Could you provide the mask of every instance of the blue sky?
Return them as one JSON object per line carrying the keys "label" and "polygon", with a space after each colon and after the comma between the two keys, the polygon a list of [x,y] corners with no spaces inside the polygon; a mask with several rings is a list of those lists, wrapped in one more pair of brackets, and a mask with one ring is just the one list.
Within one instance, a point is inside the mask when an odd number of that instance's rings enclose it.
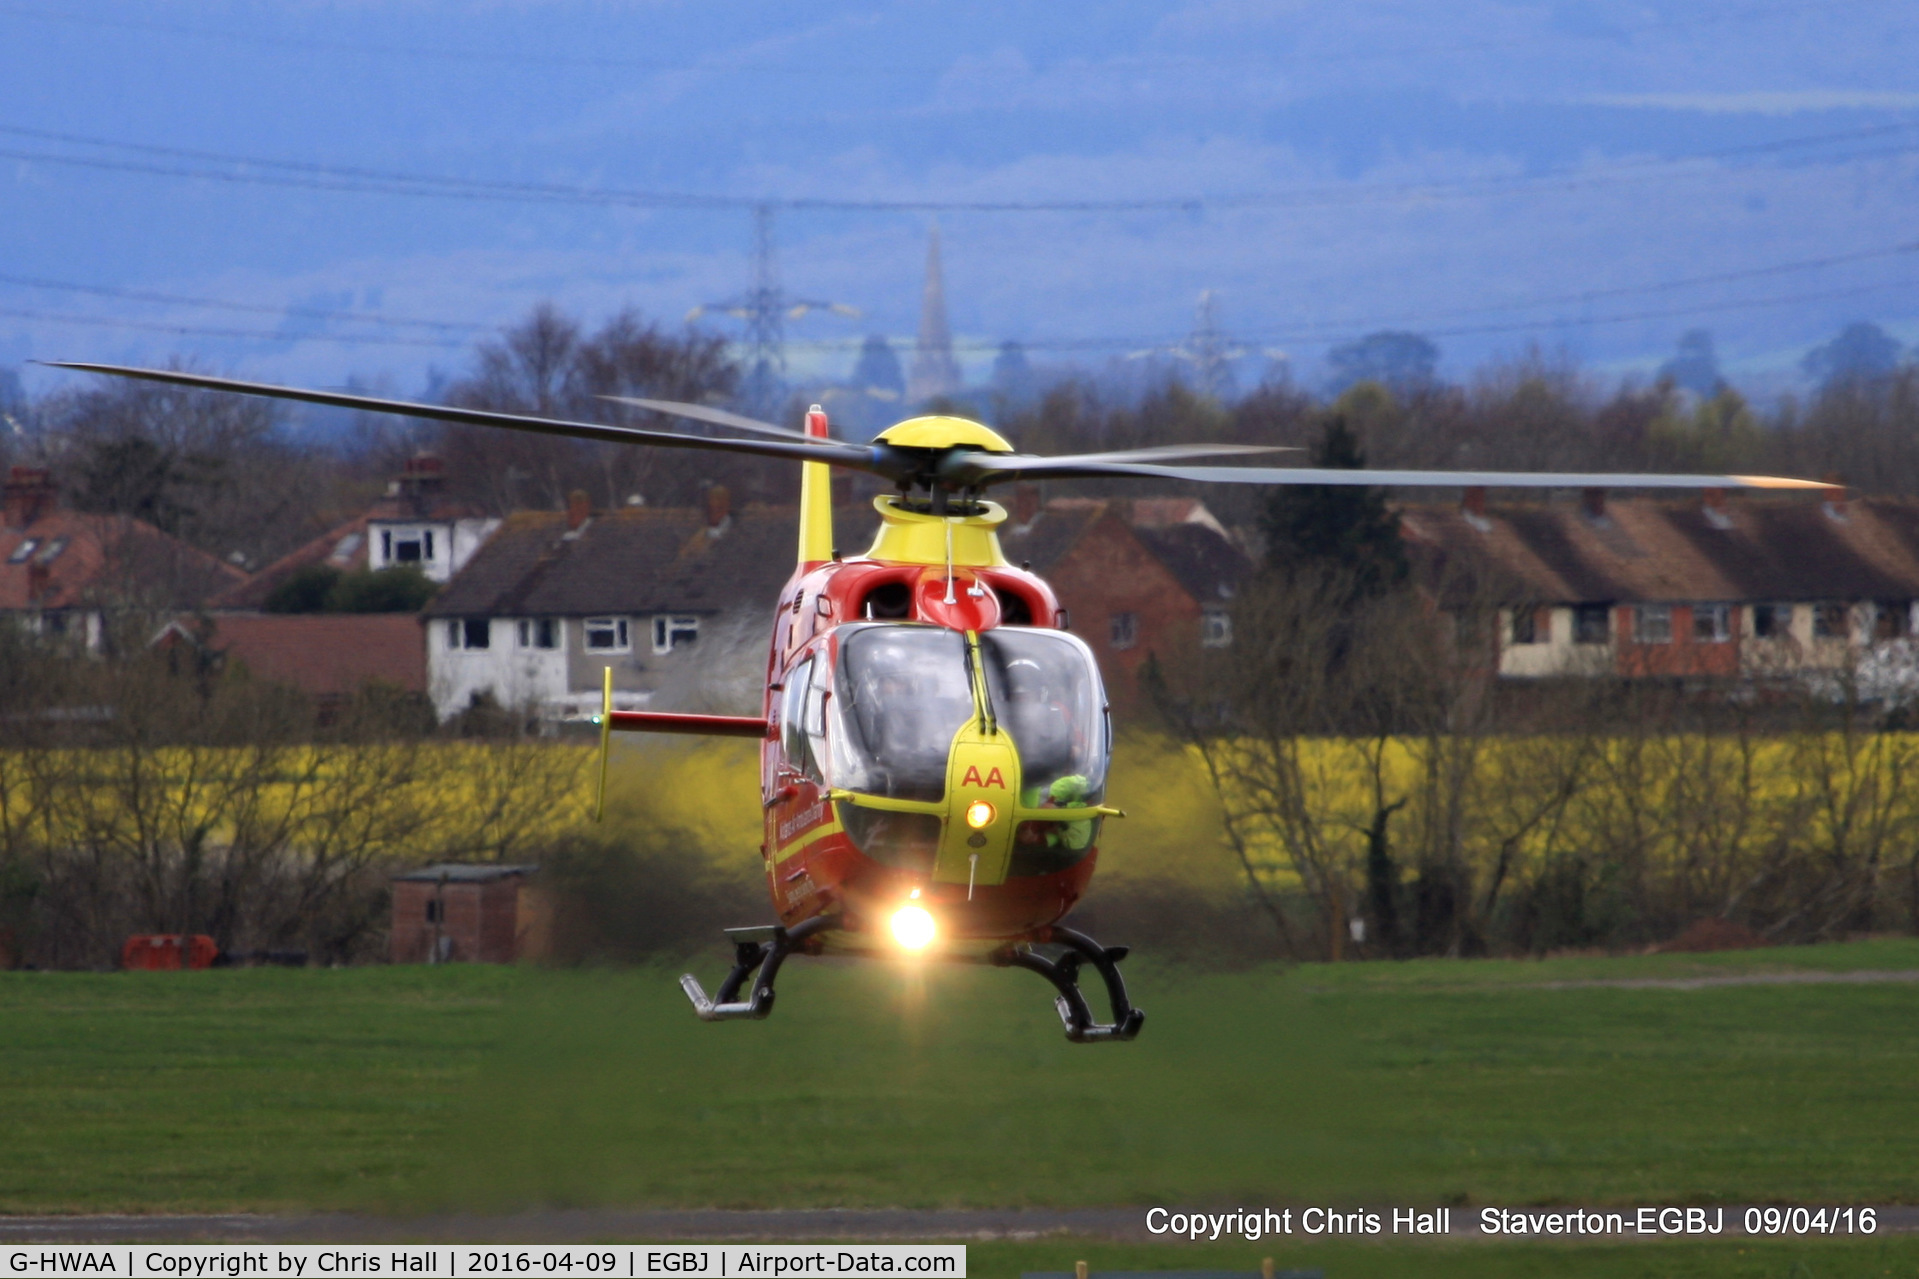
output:
{"label": "blue sky", "polygon": [[[629,2],[574,0],[231,3],[28,0],[1,4],[0,358],[197,359],[250,376],[419,390],[430,368],[459,370],[473,337],[548,298],[591,319],[628,304],[669,321],[745,286],[751,199],[909,204],[1102,204],[1083,210],[782,209],[777,220],[783,281],[794,293],[858,306],[862,319],[811,316],[790,326],[796,367],[839,376],[866,332],[911,336],[929,223],[941,225],[953,324],[975,366],[1005,337],[1086,366],[1184,336],[1200,289],[1215,289],[1226,331],[1315,383],[1329,343],[1387,326],[1429,333],[1453,377],[1536,344],[1603,373],[1651,370],[1687,327],[1711,327],[1727,368],[1762,393],[1791,386],[1799,354],[1856,318],[1919,341],[1919,220],[1919,13],[1896,3],[1343,2],[1105,0],[1102,4]],[[658,196],[720,197],[718,206],[673,207]]]}

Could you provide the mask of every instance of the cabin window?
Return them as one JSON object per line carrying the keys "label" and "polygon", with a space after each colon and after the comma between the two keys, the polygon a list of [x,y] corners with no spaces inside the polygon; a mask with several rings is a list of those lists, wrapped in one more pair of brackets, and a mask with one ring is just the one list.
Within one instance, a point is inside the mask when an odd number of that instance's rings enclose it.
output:
{"label": "cabin window", "polygon": [[1201,643],[1204,648],[1220,648],[1230,646],[1232,639],[1232,620],[1230,614],[1220,610],[1208,610],[1201,615]]}
{"label": "cabin window", "polygon": [[625,618],[600,617],[585,619],[584,626],[585,648],[590,651],[601,652],[624,652],[630,648],[628,622]]}
{"label": "cabin window", "polygon": [[817,782],[825,781],[820,761],[824,728],[825,698],[824,681],[817,688],[814,683],[814,661],[810,658],[788,672],[782,700],[781,721],[781,741],[788,765]]}
{"label": "cabin window", "polygon": [[1695,603],[1692,607],[1692,636],[1695,642],[1706,643],[1722,643],[1731,639],[1731,607],[1726,603]]}
{"label": "cabin window", "polygon": [[678,616],[658,616],[653,619],[653,651],[657,654],[667,654],[678,648],[692,646],[699,639],[699,621],[698,617]]}
{"label": "cabin window", "polygon": [[1129,649],[1138,642],[1138,616],[1132,612],[1121,612],[1111,615],[1109,626],[1110,644],[1115,649]]}
{"label": "cabin window", "polygon": [[1814,624],[1813,631],[1815,638],[1838,639],[1850,639],[1850,609],[1846,604],[1827,603],[1815,606],[1813,620]]}
{"label": "cabin window", "polygon": [[1574,609],[1574,642],[1578,644],[1604,644],[1609,642],[1611,637],[1611,606],[1607,604],[1580,604]]}

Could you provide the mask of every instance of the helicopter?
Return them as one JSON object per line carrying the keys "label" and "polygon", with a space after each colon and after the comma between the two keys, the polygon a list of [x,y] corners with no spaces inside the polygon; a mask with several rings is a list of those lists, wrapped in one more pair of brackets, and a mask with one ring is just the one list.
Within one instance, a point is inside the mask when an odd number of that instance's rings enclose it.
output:
{"label": "helicopter", "polygon": [[[759,742],[764,872],[777,923],[729,929],[733,966],[712,996],[691,973],[680,983],[701,1020],[765,1019],[773,1010],[777,975],[790,955],[917,956],[1030,970],[1049,982],[1069,1042],[1129,1042],[1144,1025],[1118,967],[1130,948],[1104,945],[1062,922],[1086,892],[1097,862],[1102,824],[1125,815],[1105,795],[1113,735],[1098,664],[1043,578],[1005,559],[996,532],[1008,513],[985,492],[1011,480],[1116,477],[1194,482],[1418,487],[1828,489],[1824,482],[1770,476],[1334,469],[1191,463],[1285,450],[1246,444],[1193,444],[1049,457],[1020,453],[991,426],[954,415],[919,416],[893,424],[864,445],[832,438],[827,415],[814,405],[798,430],[699,404],[608,396],[629,406],[734,431],[717,437],[454,407],[252,382],[182,371],[54,361],[51,367],[374,412],[604,441],[783,458],[802,464],[796,567],[774,605],[761,714],[752,717],[614,710],[610,667],[602,689],[595,819],[603,808],[611,733],[629,731],[745,737]],[[833,468],[877,475],[895,487],[874,499],[881,526],[865,554],[842,556],[833,538],[830,482]],[[1100,1021],[1079,982],[1088,967],[1102,980],[1110,1012]]]}

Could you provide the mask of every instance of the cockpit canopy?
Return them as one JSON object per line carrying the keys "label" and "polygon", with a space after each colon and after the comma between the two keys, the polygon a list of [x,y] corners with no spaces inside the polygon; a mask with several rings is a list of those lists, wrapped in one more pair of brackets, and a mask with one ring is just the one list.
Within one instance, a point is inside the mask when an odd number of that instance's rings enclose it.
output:
{"label": "cockpit canopy", "polygon": [[[856,624],[840,628],[832,750],[833,784],[849,790],[895,798],[936,801],[943,797],[953,736],[975,714],[967,639],[961,632],[923,625]],[[1094,804],[1103,797],[1109,747],[1104,695],[1093,654],[1077,637],[1049,630],[999,627],[978,636],[989,713],[1012,740],[1021,761],[1023,798],[1037,807],[1058,780],[1073,777],[1074,803]]]}

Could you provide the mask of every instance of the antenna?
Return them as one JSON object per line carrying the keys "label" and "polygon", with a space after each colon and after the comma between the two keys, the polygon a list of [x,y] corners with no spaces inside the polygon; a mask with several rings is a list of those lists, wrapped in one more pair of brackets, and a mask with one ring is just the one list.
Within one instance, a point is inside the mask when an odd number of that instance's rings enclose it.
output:
{"label": "antenna", "polygon": [[799,318],[816,309],[854,318],[861,316],[859,309],[843,304],[788,297],[780,285],[775,230],[775,204],[763,200],[752,205],[752,284],[747,292],[732,299],[696,306],[686,317],[689,323],[712,311],[743,320],[747,375],[740,395],[748,414],[769,419],[778,413],[785,386],[784,321]]}

